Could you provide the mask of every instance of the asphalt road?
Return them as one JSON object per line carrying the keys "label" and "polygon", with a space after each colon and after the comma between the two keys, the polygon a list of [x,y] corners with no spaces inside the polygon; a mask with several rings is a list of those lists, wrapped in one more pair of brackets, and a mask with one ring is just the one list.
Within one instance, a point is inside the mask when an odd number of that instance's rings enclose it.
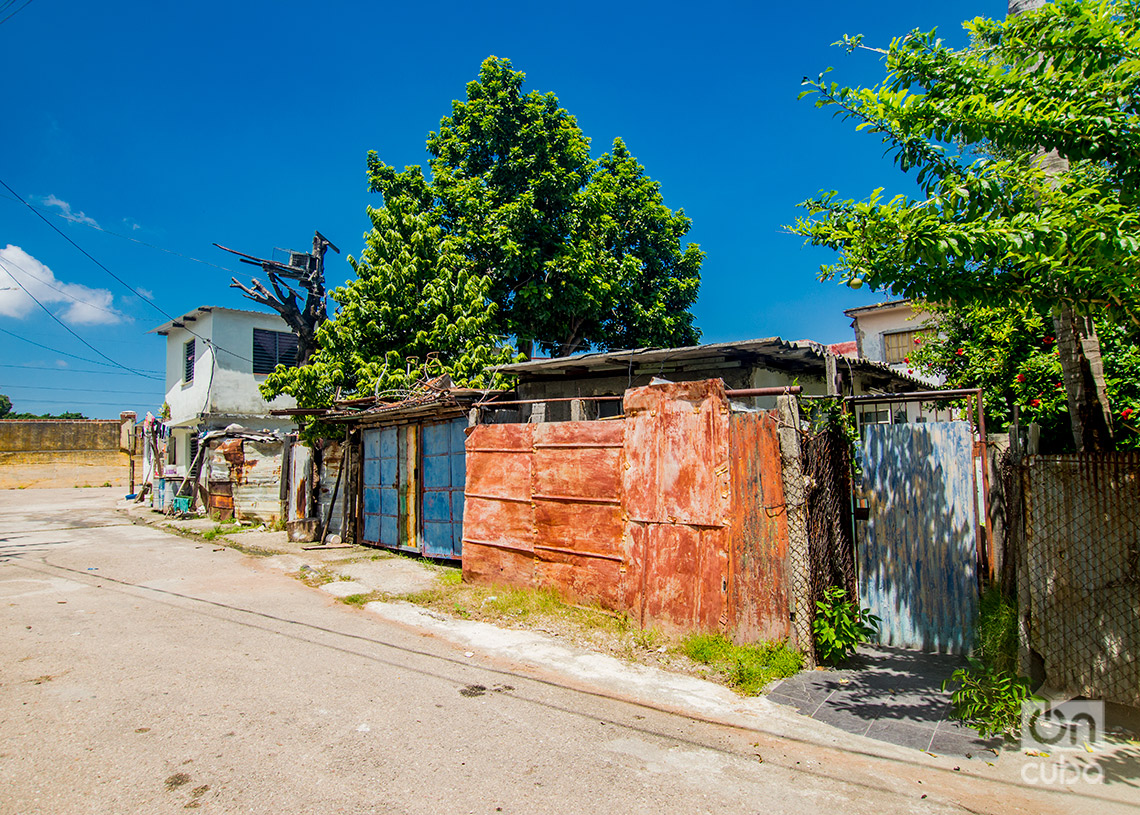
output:
{"label": "asphalt road", "polygon": [[402,626],[338,602],[235,551],[132,524],[112,509],[117,490],[25,490],[0,493],[0,813],[163,813],[191,809],[219,813],[759,813],[1049,812],[1114,811],[1116,806],[1072,794],[1025,789],[1000,778],[967,777],[947,767],[847,751],[711,723],[616,699],[465,650],[429,632]]}

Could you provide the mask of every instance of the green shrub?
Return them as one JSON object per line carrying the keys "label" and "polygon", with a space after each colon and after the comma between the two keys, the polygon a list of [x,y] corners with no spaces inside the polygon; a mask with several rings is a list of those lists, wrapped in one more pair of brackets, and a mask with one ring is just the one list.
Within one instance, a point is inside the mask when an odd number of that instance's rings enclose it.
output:
{"label": "green shrub", "polygon": [[970,666],[959,669],[943,684],[943,688],[954,686],[951,696],[954,717],[976,728],[982,736],[997,735],[1012,736],[1020,730],[1023,703],[1032,697],[1029,680],[1018,675],[1017,605],[996,587],[992,587],[981,597],[974,652],[968,660]]}
{"label": "green shrub", "polygon": [[855,650],[858,645],[877,637],[880,620],[867,609],[860,610],[857,603],[846,600],[846,591],[842,588],[833,586],[825,589],[824,598],[816,602],[816,615],[812,625],[816,654],[821,662],[832,665],[843,663]]}

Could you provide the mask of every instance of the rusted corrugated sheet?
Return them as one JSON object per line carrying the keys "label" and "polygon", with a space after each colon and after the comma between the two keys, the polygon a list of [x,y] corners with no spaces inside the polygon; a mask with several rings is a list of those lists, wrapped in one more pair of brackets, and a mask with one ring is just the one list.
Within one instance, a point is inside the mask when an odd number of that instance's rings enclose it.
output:
{"label": "rusted corrugated sheet", "polygon": [[641,585],[629,587],[641,597],[633,603],[642,624],[675,629],[725,630],[731,626],[727,616],[730,483],[729,462],[729,406],[720,379],[637,388],[627,392],[624,403],[626,417],[624,489],[625,510],[630,524],[630,556],[637,558]]}
{"label": "rusted corrugated sheet", "polygon": [[531,499],[534,430],[538,425],[526,424],[478,425],[466,440],[466,477],[463,534],[463,578],[477,582],[498,583],[528,587],[534,586],[535,507]]}
{"label": "rusted corrugated sheet", "polygon": [[730,423],[730,455],[732,490],[729,615],[734,622],[734,637],[741,642],[784,639],[790,636],[788,566],[788,532],[777,422],[774,413],[738,413],[732,415]]}
{"label": "rusted corrugated sheet", "polygon": [[284,444],[280,442],[261,443],[246,439],[223,439],[214,448],[209,460],[209,477],[211,493],[218,492],[225,495],[224,488],[215,490],[215,484],[228,483],[233,502],[233,514],[240,519],[254,519],[269,523],[275,522],[280,517],[280,483]]}
{"label": "rusted corrugated sheet", "polygon": [[342,465],[345,445],[333,441],[322,450],[322,470],[320,476],[319,504],[315,515],[324,524],[329,512],[329,503],[332,499],[334,489],[336,493],[335,505],[328,529],[329,533],[343,534],[343,509],[347,491],[343,478],[338,490],[336,486],[338,475]]}
{"label": "rusted corrugated sheet", "polygon": [[[467,581],[553,588],[565,596],[627,612],[641,623],[676,630],[726,630],[745,640],[762,635],[777,638],[787,635],[786,563],[787,527],[783,518],[779,447],[772,417],[751,417],[738,425],[745,430],[737,441],[722,383],[713,381],[640,388],[627,392],[625,420],[477,426],[468,439],[463,569]],[[730,466],[731,455],[766,459]]]}
{"label": "rusted corrugated sheet", "polygon": [[621,467],[624,433],[623,422],[567,422],[535,424],[531,497],[535,514],[535,578],[537,585],[556,589],[575,600],[592,600],[612,609],[621,608],[622,542],[625,526],[621,502]]}
{"label": "rusted corrugated sheet", "polygon": [[312,448],[302,444],[293,444],[290,450],[290,469],[288,507],[287,520],[296,520],[312,517],[309,506],[311,497],[310,492],[312,472]]}

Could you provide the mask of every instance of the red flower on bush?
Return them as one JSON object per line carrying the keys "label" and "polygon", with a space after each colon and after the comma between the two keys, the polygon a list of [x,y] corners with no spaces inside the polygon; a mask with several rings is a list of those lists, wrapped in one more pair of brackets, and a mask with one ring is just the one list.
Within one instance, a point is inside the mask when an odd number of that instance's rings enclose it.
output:
{"label": "red flower on bush", "polygon": [[1027,380],[1024,374],[1018,374],[1016,378],[1016,382],[1023,383]]}
{"label": "red flower on bush", "polygon": [[918,346],[921,342],[921,338],[919,337],[915,337],[914,340],[914,344]]}
{"label": "red flower on bush", "polygon": [[1046,345],[1050,344],[1054,342],[1054,337],[1050,336],[1046,336],[1045,338],[1044,336],[1044,342]]}
{"label": "red flower on bush", "polygon": [[1125,408],[1121,413],[1121,418],[1125,420],[1129,419],[1132,413],[1134,412],[1132,408]]}
{"label": "red flower on bush", "polygon": [[960,348],[958,348],[955,353],[960,356],[965,354],[964,349]]}
{"label": "red flower on bush", "polygon": [[1034,399],[1030,401],[1030,405],[1035,408],[1039,406],[1040,404],[1040,400],[1038,399]]}

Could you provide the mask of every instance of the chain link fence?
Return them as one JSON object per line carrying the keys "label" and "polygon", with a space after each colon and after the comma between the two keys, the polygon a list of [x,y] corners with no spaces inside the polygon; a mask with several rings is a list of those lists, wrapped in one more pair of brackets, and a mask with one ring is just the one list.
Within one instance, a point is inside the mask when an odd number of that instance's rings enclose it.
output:
{"label": "chain link fence", "polygon": [[1020,467],[1024,516],[1020,607],[1028,649],[1043,670],[1045,685],[1061,691],[1135,706],[1140,705],[1140,453],[1029,456]]}
{"label": "chain link fence", "polygon": [[832,427],[804,437],[802,442],[807,510],[809,550],[809,607],[814,611],[816,602],[822,599],[826,588],[837,585],[845,590],[849,599],[857,598],[855,557],[852,536],[850,443],[843,433]]}

